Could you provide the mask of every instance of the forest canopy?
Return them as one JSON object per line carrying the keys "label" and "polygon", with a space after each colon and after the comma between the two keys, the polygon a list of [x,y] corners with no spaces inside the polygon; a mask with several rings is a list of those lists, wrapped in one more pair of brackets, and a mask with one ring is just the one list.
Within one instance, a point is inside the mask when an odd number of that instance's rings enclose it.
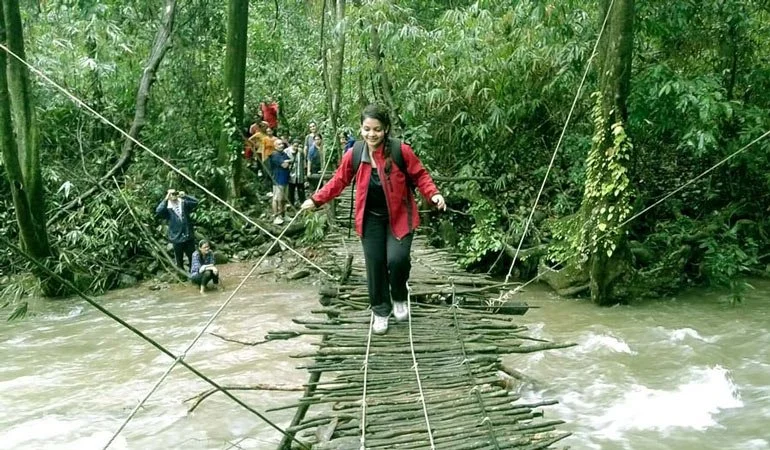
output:
{"label": "forest canopy", "polygon": [[[457,179],[438,183],[452,211],[444,215],[430,214],[428,232],[434,245],[455,247],[468,269],[506,274],[516,254],[514,277],[526,281],[540,274],[564,294],[590,291],[598,250],[610,254],[602,264],[623,268],[610,276],[612,302],[665,294],[693,284],[729,287],[738,299],[749,276],[767,276],[770,259],[767,231],[770,140],[770,13],[767,2],[728,0],[684,1],[440,1],[328,0],[259,2],[194,0],[177,5],[175,1],[56,0],[24,2],[3,0],[3,44],[10,47],[23,31],[23,56],[33,66],[122,129],[138,125],[137,140],[200,183],[256,218],[267,208],[259,183],[242,167],[243,131],[255,118],[260,102],[274,98],[280,106],[281,130],[289,136],[304,139],[309,121],[316,121],[331,150],[339,130],[357,131],[361,107],[372,102],[384,103],[393,115],[394,133],[410,143],[434,176]],[[51,252],[38,253],[52,269],[92,292],[120,286],[127,273],[140,280],[164,269],[151,238],[162,240],[162,224],[153,218],[152,209],[172,183],[205,198],[205,194],[87,111],[35,73],[28,73],[29,96],[19,97],[17,62],[0,49],[7,74],[8,122],[19,156],[39,154],[40,200],[28,201],[32,222],[45,226]],[[206,197],[194,217],[202,234],[235,250],[254,242],[237,236],[258,235],[218,202]],[[0,190],[0,233],[24,244],[14,170],[4,156]],[[32,267],[18,253],[6,248],[0,255],[0,278],[28,272]],[[140,117],[142,81],[153,56],[159,59],[151,73]],[[21,116],[34,125],[34,138],[23,139]],[[544,274],[561,269],[563,284]],[[14,11],[19,11],[21,30],[14,29]],[[4,139],[4,155],[11,151],[11,140]],[[25,186],[35,175],[22,173]]]}

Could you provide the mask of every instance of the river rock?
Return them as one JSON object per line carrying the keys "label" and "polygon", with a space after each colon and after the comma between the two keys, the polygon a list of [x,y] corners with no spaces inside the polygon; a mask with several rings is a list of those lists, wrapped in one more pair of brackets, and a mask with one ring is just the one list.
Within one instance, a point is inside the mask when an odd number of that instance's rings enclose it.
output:
{"label": "river rock", "polygon": [[257,252],[260,255],[267,253],[268,257],[277,253],[281,250],[279,245],[274,245],[271,249],[272,242],[266,242],[258,247]]}
{"label": "river rock", "polygon": [[137,278],[131,275],[123,273],[119,276],[117,286],[119,288],[124,288],[131,287],[137,284],[138,282]]}
{"label": "river rock", "polygon": [[336,439],[326,442],[318,443],[313,445],[312,448],[314,450],[358,450],[360,447],[360,437],[346,437],[344,438]]}
{"label": "river rock", "polygon": [[223,264],[228,263],[230,259],[227,253],[223,252],[216,252],[214,253],[215,259],[215,264]]}
{"label": "river rock", "polygon": [[296,280],[304,278],[310,275],[310,271],[307,269],[300,269],[290,273],[287,275],[287,279],[292,280]]}

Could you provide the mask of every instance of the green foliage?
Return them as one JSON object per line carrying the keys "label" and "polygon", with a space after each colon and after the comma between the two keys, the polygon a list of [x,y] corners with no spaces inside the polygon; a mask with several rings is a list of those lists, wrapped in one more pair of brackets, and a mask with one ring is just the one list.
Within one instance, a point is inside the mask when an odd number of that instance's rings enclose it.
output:
{"label": "green foliage", "polygon": [[647,238],[643,245],[653,253],[649,261],[636,263],[640,267],[637,283],[645,285],[653,292],[661,295],[674,292],[682,285],[706,285],[730,290],[732,302],[740,302],[749,285],[745,278],[758,273],[755,269],[759,264],[763,247],[761,243],[768,238],[757,222],[737,218],[744,214],[746,206],[712,214],[703,220],[704,224],[689,218],[681,217],[674,221],[660,222]]}
{"label": "green foliage", "polygon": [[311,244],[320,242],[324,239],[328,225],[327,215],[323,213],[317,213],[313,214],[308,214],[305,219],[305,227],[302,241],[307,244]]}
{"label": "green foliage", "polygon": [[587,262],[592,255],[599,252],[606,253],[607,257],[611,257],[625,231],[623,224],[631,216],[632,208],[630,204],[631,188],[627,171],[633,147],[621,123],[613,124],[608,137],[605,115],[602,110],[601,93],[594,93],[596,101],[593,111],[595,130],[592,148],[586,160],[586,180],[582,206],[579,213],[554,222],[551,230],[557,243],[550,248],[549,258],[563,262],[574,257],[581,263]]}
{"label": "green foliage", "polygon": [[[595,104],[580,97],[536,211],[536,220],[525,238],[524,247],[550,241],[550,257],[562,261],[575,253],[608,252],[622,232],[654,254],[654,261],[634,261],[641,282],[673,288],[686,283],[712,283],[723,287],[768,262],[767,211],[750,205],[766,205],[770,182],[770,142],[766,139],[621,229],[631,210],[642,210],[770,129],[769,13],[761,1],[716,0],[701,2],[638,2],[628,123],[613,125],[611,134],[594,136]],[[393,131],[406,137],[434,176],[489,177],[492,181],[439,184],[452,209],[464,212],[441,218],[457,231],[464,264],[485,264],[507,245],[517,245],[567,116],[598,31],[597,4],[588,1],[536,2],[410,0],[398,1],[347,2],[347,37],[340,124],[356,130],[360,103],[387,100],[370,48],[373,28],[379,30],[383,68],[390,84],[393,105],[401,113]],[[320,56],[322,2],[254,2],[250,3],[245,124],[227,123],[229,104],[222,78],[225,51],[226,4],[196,0],[179,9],[172,47],[160,69],[151,95],[141,141],[208,189],[231,169],[215,160],[223,129],[229,136],[250,123],[259,102],[272,95],[281,103],[280,123],[294,136],[303,136],[308,120],[317,120],[329,146],[334,141],[328,126]],[[25,29],[30,61],[124,129],[131,122],[138,80],[157,28],[162,2],[51,0],[26,10]],[[139,219],[134,221],[120,198],[102,191],[52,228],[51,238],[59,253],[59,268],[72,265],[79,285],[98,291],[113,286],[120,270],[147,265],[151,258],[143,232],[164,242],[163,228],[151,211],[170,185],[202,198],[202,193],[140,149],[135,150],[124,190]],[[33,78],[40,127],[48,210],[54,212],[88,188],[115,163],[122,148],[123,136],[88,115],[47,84]],[[195,216],[204,235],[215,238],[233,227],[230,213],[214,201],[204,200]],[[0,232],[17,237],[7,187],[0,180]],[[308,217],[307,242],[323,239],[325,214]],[[0,252],[0,267],[12,273],[28,268],[11,255]],[[598,89],[596,72],[590,72],[585,92]],[[246,197],[235,202],[259,210],[259,203]],[[230,146],[230,159],[240,157],[237,141]],[[333,42],[328,15],[324,43]],[[733,211],[729,217],[714,218],[713,211]],[[541,218],[551,219],[553,227],[543,228]]]}

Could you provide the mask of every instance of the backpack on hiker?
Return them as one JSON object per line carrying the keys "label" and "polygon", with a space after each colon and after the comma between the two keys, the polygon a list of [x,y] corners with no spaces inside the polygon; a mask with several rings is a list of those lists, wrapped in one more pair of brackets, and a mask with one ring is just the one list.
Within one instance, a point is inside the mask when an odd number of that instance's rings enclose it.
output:
{"label": "backpack on hiker", "polygon": [[[352,226],[353,209],[355,201],[355,189],[358,171],[360,167],[364,151],[366,150],[366,142],[356,140],[351,149],[352,153],[352,163],[353,179],[352,183],[348,230],[348,236],[349,238]],[[394,138],[388,138],[386,143],[390,152],[390,158],[404,175],[407,181],[407,187],[414,192],[415,186],[409,174],[407,165],[403,157],[401,149],[402,141]]]}

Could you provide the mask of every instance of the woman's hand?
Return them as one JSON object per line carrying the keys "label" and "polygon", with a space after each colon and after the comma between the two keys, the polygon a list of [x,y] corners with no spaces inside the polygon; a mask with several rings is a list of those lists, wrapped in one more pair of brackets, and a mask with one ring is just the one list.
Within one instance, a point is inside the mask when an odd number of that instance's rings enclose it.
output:
{"label": "woman's hand", "polygon": [[441,210],[446,211],[446,205],[444,197],[440,194],[437,194],[431,197],[431,201],[436,205],[437,209]]}
{"label": "woman's hand", "polygon": [[308,199],[304,201],[300,207],[301,211],[311,210],[315,209],[315,204],[312,199]]}

